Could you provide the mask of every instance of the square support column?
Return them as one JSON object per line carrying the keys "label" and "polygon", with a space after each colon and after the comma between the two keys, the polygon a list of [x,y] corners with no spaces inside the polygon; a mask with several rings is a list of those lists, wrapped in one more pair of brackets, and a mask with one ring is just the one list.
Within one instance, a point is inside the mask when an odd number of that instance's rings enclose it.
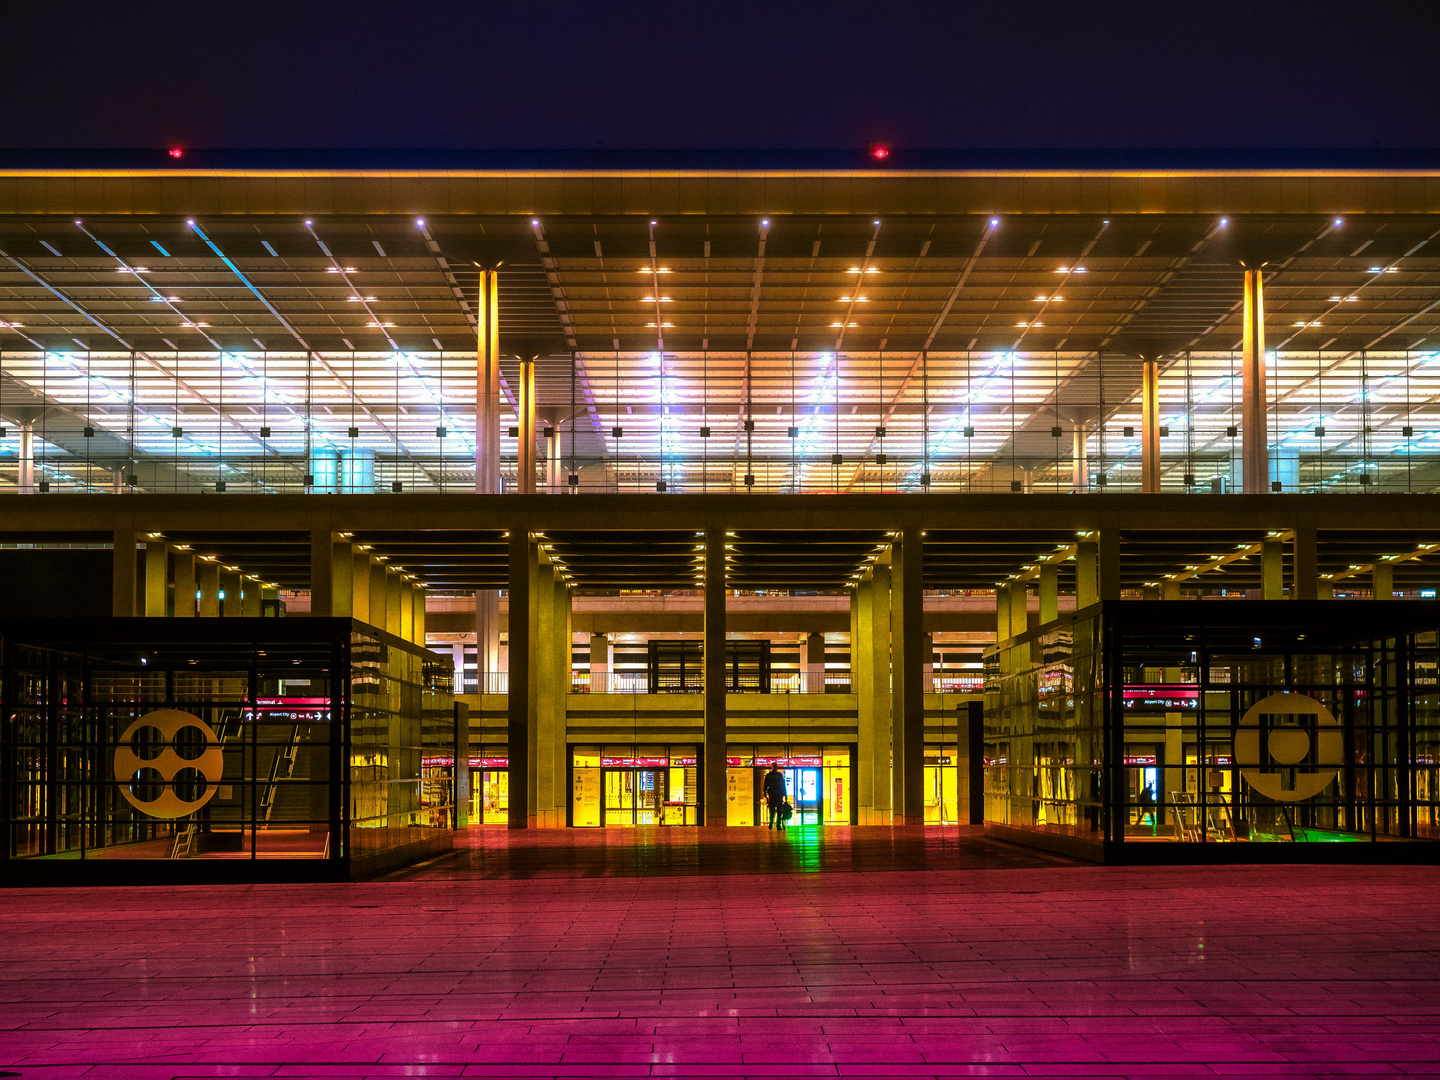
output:
{"label": "square support column", "polygon": [[331,617],[333,608],[333,565],[334,548],[333,535],[328,527],[322,528],[312,528],[310,536],[310,582],[311,602],[310,613],[312,617]]}
{"label": "square support column", "polygon": [[219,587],[224,596],[220,603],[220,610],[223,617],[241,617],[241,586],[242,576],[239,572],[222,569],[219,576]]}
{"label": "square support column", "polygon": [[401,623],[403,598],[402,593],[403,580],[398,573],[391,572],[387,569],[385,576],[386,606],[386,622],[384,628],[390,633],[398,637],[403,637]]}
{"label": "square support column", "polygon": [[195,617],[197,613],[197,589],[196,560],[192,551],[175,549],[172,553],[170,561],[172,582],[170,611],[173,617]]}
{"label": "square support column", "polygon": [[426,602],[427,589],[421,583],[412,588],[412,630],[414,643],[424,647],[427,641]]}
{"label": "square support column", "polygon": [[890,635],[891,567],[885,563],[877,563],[855,589],[854,635],[851,647],[852,684],[857,697],[858,759],[856,763],[858,823],[864,825],[888,825],[892,812],[890,754]]}
{"label": "square support column", "polygon": [[220,588],[218,562],[202,559],[197,564],[197,590],[199,594],[199,605],[198,616],[208,618],[220,617],[218,592]]}
{"label": "square support column", "polygon": [[347,541],[336,536],[332,543],[331,572],[331,615],[338,617],[349,617],[354,614],[353,595],[353,576],[354,558],[353,545]]}
{"label": "square support column", "polygon": [[924,824],[923,781],[924,696],[923,677],[923,541],[919,525],[903,528],[895,553],[892,593],[892,662],[894,666],[891,748],[895,821],[907,825]]}
{"label": "square support column", "polygon": [[476,494],[497,494],[500,490],[500,452],[501,376],[499,360],[498,299],[499,290],[498,270],[482,269],[479,274],[478,302],[476,312],[477,328],[476,441]]}
{"label": "square support column", "polygon": [[1099,544],[1094,540],[1083,540],[1076,545],[1075,564],[1076,586],[1076,605],[1077,609],[1092,605],[1100,600],[1099,583]]}
{"label": "square support column", "polygon": [[1293,531],[1293,578],[1291,594],[1292,599],[1305,600],[1314,600],[1319,598],[1318,544],[1316,527],[1312,521],[1296,526]]}
{"label": "square support column", "polygon": [[707,527],[704,534],[703,655],[703,731],[704,742],[703,765],[704,818],[707,825],[725,825],[727,821],[726,785],[727,772],[726,703],[726,607],[727,591],[725,547],[726,534],[723,528]]}
{"label": "square support column", "polygon": [[1265,539],[1261,545],[1261,595],[1264,600],[1284,600],[1284,545],[1280,539]]}
{"label": "square support column", "polygon": [[373,625],[370,612],[371,556],[366,552],[354,550],[351,557],[351,615],[362,622]]}
{"label": "square support column", "polygon": [[565,587],[557,578],[552,564],[543,561],[537,566],[534,579],[535,640],[537,649],[534,655],[535,721],[534,735],[535,779],[535,826],[542,828],[562,827],[565,819],[565,771],[561,749],[564,745],[564,692],[559,675],[559,642],[563,627],[562,598]]}
{"label": "square support column", "polygon": [[1243,492],[1253,494],[1268,493],[1270,489],[1270,468],[1268,452],[1268,421],[1267,368],[1264,327],[1263,282],[1261,269],[1246,269],[1244,277],[1243,325],[1242,334],[1242,382],[1241,421]]}
{"label": "square support column", "polygon": [[1393,600],[1394,596],[1393,575],[1393,564],[1388,562],[1375,562],[1372,567],[1371,573],[1372,591],[1372,599],[1379,600]]}
{"label": "square support column", "polygon": [[1028,630],[1028,590],[1025,582],[1016,582],[1010,586],[1008,592],[1011,606],[1010,625],[1011,636],[1017,636],[1024,633]]}
{"label": "square support column", "polygon": [[590,636],[589,655],[589,690],[591,694],[607,693],[609,689],[610,654],[610,643],[607,635],[593,632]]}
{"label": "square support column", "polygon": [[1142,493],[1159,493],[1161,488],[1160,446],[1159,365],[1155,358],[1142,359],[1142,381],[1141,400],[1142,410],[1141,469]]}
{"label": "square support column", "polygon": [[241,616],[259,618],[262,613],[262,587],[260,582],[249,577],[244,577],[241,583],[242,592],[241,605]]}
{"label": "square support column", "polygon": [[399,582],[398,627],[397,633],[402,639],[410,642],[414,642],[413,613],[413,586],[402,578]]}
{"label": "square support column", "polygon": [[518,376],[519,384],[517,399],[518,419],[517,486],[520,494],[536,494],[536,419],[535,358],[522,357]]}
{"label": "square support column", "polygon": [[1118,530],[1112,527],[1101,530],[1097,546],[1097,581],[1100,600],[1120,600],[1122,583],[1120,547]]}
{"label": "square support column", "polygon": [[530,733],[530,669],[532,544],[527,531],[522,528],[511,528],[508,555],[509,590],[507,730],[509,761],[509,828],[524,829],[529,823],[531,750]]}
{"label": "square support column", "polygon": [[385,564],[378,561],[371,561],[369,573],[369,624],[380,630],[386,629],[388,624],[388,603],[387,570]]}
{"label": "square support column", "polygon": [[1058,618],[1058,568],[1051,564],[1041,565],[1038,574],[1039,622],[1044,625]]}
{"label": "square support column", "polygon": [[113,583],[112,614],[117,617],[133,617],[136,613],[138,565],[137,542],[137,532],[133,526],[116,527],[113,534]]}
{"label": "square support column", "polygon": [[145,545],[145,593],[143,614],[147,617],[165,617],[170,609],[169,600],[169,563],[170,547],[164,540],[148,540]]}

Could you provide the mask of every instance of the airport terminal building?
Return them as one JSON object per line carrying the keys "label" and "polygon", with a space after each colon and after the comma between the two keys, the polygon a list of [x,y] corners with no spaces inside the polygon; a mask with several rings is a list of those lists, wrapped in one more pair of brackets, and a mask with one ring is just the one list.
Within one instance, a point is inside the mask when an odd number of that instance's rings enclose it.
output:
{"label": "airport terminal building", "polygon": [[963,826],[1089,858],[1132,861],[1434,859],[1440,790],[1440,155],[1263,157],[919,154],[270,155],[103,153],[0,157],[0,782],[10,881],[289,879],[360,876],[433,855],[470,828],[618,829],[763,825],[762,778],[781,769],[802,827]]}

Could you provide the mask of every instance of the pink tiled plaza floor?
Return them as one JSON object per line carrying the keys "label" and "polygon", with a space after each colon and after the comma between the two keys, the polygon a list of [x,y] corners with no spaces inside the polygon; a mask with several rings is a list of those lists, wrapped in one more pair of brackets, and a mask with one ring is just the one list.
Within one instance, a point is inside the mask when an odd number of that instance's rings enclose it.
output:
{"label": "pink tiled plaza floor", "polygon": [[0,1069],[29,1078],[524,1076],[1060,1076],[1440,1074],[1439,872],[1432,868],[1275,867],[1119,869],[1079,865],[973,837],[883,829],[728,833],[674,829],[664,835],[472,833],[465,851],[384,881],[337,885],[0,891]]}

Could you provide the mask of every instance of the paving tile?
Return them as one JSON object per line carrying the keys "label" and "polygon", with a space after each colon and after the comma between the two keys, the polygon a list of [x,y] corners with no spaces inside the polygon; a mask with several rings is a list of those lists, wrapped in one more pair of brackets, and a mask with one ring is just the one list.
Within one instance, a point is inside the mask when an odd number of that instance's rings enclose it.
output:
{"label": "paving tile", "polygon": [[778,839],[742,830],[676,829],[616,833],[472,831],[456,855],[367,884],[10,891],[0,892],[0,1066],[32,1080],[201,1080],[212,1077],[668,1077],[1013,1076],[1060,1077],[1440,1075],[1440,988],[1427,918],[1440,877],[1433,868],[1343,867],[1109,868],[1079,865],[950,829],[836,829]]}

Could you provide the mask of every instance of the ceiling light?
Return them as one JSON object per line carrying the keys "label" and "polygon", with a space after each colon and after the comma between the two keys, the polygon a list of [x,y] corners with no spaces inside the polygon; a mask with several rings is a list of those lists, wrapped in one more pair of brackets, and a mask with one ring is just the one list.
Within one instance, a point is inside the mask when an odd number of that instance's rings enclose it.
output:
{"label": "ceiling light", "polygon": [[19,328],[23,326],[23,324],[19,322],[8,322],[0,321],[0,328]]}
{"label": "ceiling light", "polygon": [[151,302],[161,302],[176,303],[180,302],[180,298],[177,296],[153,296],[149,298]]}
{"label": "ceiling light", "polygon": [[1354,295],[1346,296],[1334,295],[1328,298],[1332,302],[1353,302],[1358,301],[1359,297]]}
{"label": "ceiling light", "polygon": [[652,295],[647,295],[642,298],[642,302],[672,302],[672,298],[669,296],[664,296],[656,297]]}
{"label": "ceiling light", "polygon": [[1056,269],[1055,273],[1066,274],[1074,273],[1077,274],[1082,274],[1087,272],[1086,268],[1082,266],[1066,267],[1063,266]]}
{"label": "ceiling light", "polygon": [[1035,297],[1035,302],[1059,302],[1064,300],[1064,297],[1059,295],[1053,295],[1049,296],[1045,295],[1040,295]]}
{"label": "ceiling light", "polygon": [[355,273],[357,268],[353,267],[330,267],[325,271],[328,273]]}
{"label": "ceiling light", "polygon": [[1043,327],[1044,323],[1037,320],[1035,321],[1020,321],[1016,323],[1016,326],[1020,328],[1026,328]]}
{"label": "ceiling light", "polygon": [[674,322],[666,322],[660,323],[658,327],[656,323],[650,322],[645,325],[649,328],[671,328],[674,326]]}
{"label": "ceiling light", "polygon": [[861,295],[857,295],[855,296],[842,296],[838,298],[838,302],[868,302],[869,297]]}
{"label": "ceiling light", "polygon": [[181,326],[185,328],[201,328],[210,326],[207,322],[194,322],[186,321],[181,323]]}
{"label": "ceiling light", "polygon": [[374,302],[378,299],[374,296],[366,296],[355,295],[345,298],[350,302]]}
{"label": "ceiling light", "polygon": [[390,328],[395,326],[395,323],[388,321],[384,322],[371,321],[367,323],[367,327],[372,328]]}
{"label": "ceiling light", "polygon": [[142,266],[128,267],[126,266],[116,267],[115,272],[123,274],[129,273],[136,274],[150,273],[149,268]]}
{"label": "ceiling light", "polygon": [[854,328],[858,326],[858,322],[850,322],[847,324],[840,322],[835,322],[831,324],[831,328],[840,328],[848,326],[850,328]]}
{"label": "ceiling light", "polygon": [[859,267],[851,267],[846,272],[850,274],[856,274],[867,273],[872,274],[880,272],[879,268],[875,267],[867,267],[863,269]]}
{"label": "ceiling light", "polygon": [[1307,322],[1302,320],[1295,323],[1294,326],[1299,327],[1320,327],[1322,324],[1319,320]]}
{"label": "ceiling light", "polygon": [[1368,268],[1368,272],[1373,274],[1386,273],[1394,273],[1398,272],[1399,267],[1390,267],[1372,266]]}

